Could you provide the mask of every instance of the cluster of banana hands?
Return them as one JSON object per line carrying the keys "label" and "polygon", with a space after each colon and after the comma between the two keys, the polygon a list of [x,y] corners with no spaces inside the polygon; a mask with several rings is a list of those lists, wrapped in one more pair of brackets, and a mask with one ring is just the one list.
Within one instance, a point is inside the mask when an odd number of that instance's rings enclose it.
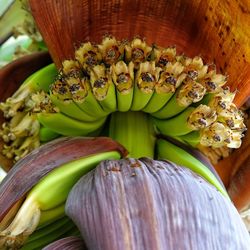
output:
{"label": "cluster of banana hands", "polygon": [[[82,249],[85,243],[89,249],[195,249],[190,247],[206,243],[206,248],[198,247],[197,249],[218,249],[222,246],[227,249],[237,243],[238,249],[248,249],[249,237],[235,209],[230,202],[224,187],[211,166],[205,160],[199,160],[199,153],[189,147],[201,149],[211,157],[209,148],[216,152],[217,148],[239,148],[245,128],[243,115],[233,103],[234,93],[224,86],[228,77],[217,73],[214,65],[205,65],[200,57],[189,58],[182,55],[176,55],[175,47],[165,48],[147,45],[143,39],[137,37],[130,41],[117,41],[113,36],[105,36],[99,46],[88,42],[81,45],[75,52],[75,59],[65,60],[58,74],[54,64],[46,66],[29,77],[12,96],[0,105],[6,119],[1,131],[1,136],[5,143],[3,153],[7,157],[15,160],[16,164],[10,171],[0,185],[0,249],[40,249],[55,240],[70,236],[44,249],[64,249],[68,246],[78,245],[71,249]],[[221,243],[220,237],[208,237],[204,242],[204,229],[208,234],[217,229],[218,236],[224,235],[228,241]],[[140,211],[148,226],[144,228],[145,224],[136,217]],[[178,230],[168,239],[164,232]],[[147,230],[138,239],[134,236],[143,230]],[[200,231],[200,225],[205,221],[211,220]],[[230,233],[238,232],[237,241]],[[202,199],[202,204],[196,205],[198,199]],[[169,225],[163,222],[167,220],[172,221]],[[187,221],[182,225],[183,215]],[[218,212],[223,206],[223,214]],[[183,240],[177,238],[181,233]],[[210,215],[205,214],[206,207]],[[218,221],[224,225],[218,227]],[[190,237],[195,231],[196,237]],[[85,242],[75,236],[81,236]],[[208,218],[212,213],[213,219]],[[231,219],[224,220],[224,216]]]}
{"label": "cluster of banana hands", "polygon": [[65,60],[59,75],[53,63],[42,69],[29,77],[15,94],[0,104],[0,108],[8,120],[3,125],[1,135],[6,144],[3,153],[9,158],[19,159],[42,143],[48,141],[60,135],[72,136],[83,135],[99,135],[101,130],[109,115],[116,112],[139,111],[149,114],[159,133],[172,137],[201,149],[209,155],[209,148],[240,148],[242,135],[245,129],[242,115],[233,102],[235,93],[231,93],[228,88],[222,88],[226,81],[226,76],[216,73],[215,65],[206,65],[200,57],[189,58],[182,55],[176,55],[175,47],[165,48],[160,48],[156,46],[148,46],[145,41],[139,38],[134,38],[131,42],[123,41],[117,41],[114,37],[106,36],[100,45],[93,45],[89,42],[85,43],[75,51],[75,60]]}

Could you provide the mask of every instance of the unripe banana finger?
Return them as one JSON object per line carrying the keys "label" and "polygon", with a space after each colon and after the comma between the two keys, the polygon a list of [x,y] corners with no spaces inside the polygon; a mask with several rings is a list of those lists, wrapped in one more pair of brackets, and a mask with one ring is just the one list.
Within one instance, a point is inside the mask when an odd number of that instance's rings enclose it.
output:
{"label": "unripe banana finger", "polygon": [[140,64],[138,70],[136,74],[134,88],[134,93],[132,105],[130,110],[135,111],[139,111],[143,109],[147,104],[151,98],[154,92],[156,83],[157,83],[161,69],[161,68],[155,66],[155,61],[150,61],[152,62],[145,62]]}
{"label": "unripe banana finger", "polygon": [[52,102],[55,106],[59,108],[60,112],[74,119],[85,122],[92,122],[98,120],[98,118],[90,115],[89,114],[85,112],[76,105],[76,103],[71,100],[67,100],[63,101],[56,97],[55,95],[51,94],[50,93],[50,98]]}
{"label": "unripe banana finger", "polygon": [[116,89],[117,106],[118,111],[122,112],[126,112],[130,110],[132,104],[133,98],[133,89],[129,90],[129,93],[121,93],[117,90]]}
{"label": "unripe banana finger", "polygon": [[40,143],[41,142],[47,142],[52,140],[60,136],[60,134],[54,131],[47,127],[41,126],[39,132]]}
{"label": "unripe banana finger", "polygon": [[116,111],[117,109],[116,93],[114,84],[111,82],[106,96],[103,100],[99,100],[99,104],[100,104],[104,111],[104,112],[111,113]]}
{"label": "unripe banana finger", "polygon": [[41,211],[40,220],[38,225],[38,229],[45,227],[45,226],[50,224],[59,219],[63,218],[65,215],[65,210],[64,212],[65,206],[65,205],[63,202],[62,204],[57,206],[57,207],[44,211]]}
{"label": "unripe banana finger", "polygon": [[77,101],[75,100],[76,105],[84,112],[91,116],[92,116],[95,118],[102,118],[108,115],[110,113],[105,111],[104,111],[102,107],[98,101],[96,99],[91,91],[89,90],[87,95],[84,100],[81,101]]}
{"label": "unripe banana finger", "polygon": [[183,112],[177,116],[170,119],[162,120],[154,118],[153,117],[153,121],[156,126],[163,135],[174,136],[179,136],[187,134],[194,130],[188,123],[188,119],[190,115],[195,109],[196,108],[190,107]]}
{"label": "unripe banana finger", "polygon": [[172,143],[171,143],[166,140],[160,139],[156,141],[157,154],[157,158],[160,159],[170,160],[176,164],[187,167],[204,178],[219,190],[225,197],[229,198],[227,193],[225,189],[210,170],[201,162],[194,157],[186,151],[177,146]]}
{"label": "unripe banana finger", "polygon": [[115,112],[117,107],[116,102],[116,98],[114,82],[113,84],[110,73],[105,67],[102,63],[102,65],[98,65],[94,66],[90,73],[90,82],[92,91],[95,97],[99,102],[105,112]]}
{"label": "unripe banana finger", "polygon": [[154,113],[158,111],[164,106],[166,105],[166,104],[170,99],[173,95],[173,93],[165,93],[159,94],[155,92],[150,100],[147,104],[142,110],[143,111],[147,113]]}
{"label": "unripe banana finger", "polygon": [[198,83],[190,79],[189,78],[186,82],[181,85],[176,92],[162,109],[152,114],[153,116],[157,118],[162,119],[170,118],[180,113],[193,103],[195,103],[199,102],[203,98],[206,93],[206,91],[205,87]]}
{"label": "unripe banana finger", "polygon": [[151,98],[153,94],[153,91],[151,91],[148,93],[146,93],[140,90],[136,84],[134,87],[133,95],[133,99],[132,104],[130,110],[133,111],[139,111],[141,110],[147,105]]}
{"label": "unripe banana finger", "polygon": [[100,119],[94,122],[82,122],[71,118],[61,113],[38,113],[37,117],[40,123],[45,127],[47,127],[53,131],[58,133],[62,135],[73,136],[81,136],[79,135],[85,136],[96,130],[104,125],[106,118],[106,117]]}

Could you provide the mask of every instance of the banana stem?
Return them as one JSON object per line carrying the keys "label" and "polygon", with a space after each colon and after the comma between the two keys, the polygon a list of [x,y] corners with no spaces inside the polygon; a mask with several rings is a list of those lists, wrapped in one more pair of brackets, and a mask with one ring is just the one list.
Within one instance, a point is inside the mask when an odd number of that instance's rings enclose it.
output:
{"label": "banana stem", "polygon": [[118,112],[112,113],[110,123],[109,136],[120,143],[128,150],[129,154],[128,156],[134,158],[147,157],[154,158],[154,153],[155,137],[154,128],[151,120],[147,114],[142,112],[135,112],[129,111],[131,112]]}

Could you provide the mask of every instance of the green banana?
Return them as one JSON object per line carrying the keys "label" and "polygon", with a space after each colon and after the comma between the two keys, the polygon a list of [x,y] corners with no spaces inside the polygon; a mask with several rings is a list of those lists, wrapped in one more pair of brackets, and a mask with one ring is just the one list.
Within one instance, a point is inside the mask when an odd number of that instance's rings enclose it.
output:
{"label": "green banana", "polygon": [[155,92],[154,93],[153,95],[147,104],[142,110],[143,111],[147,113],[152,113],[156,112],[162,108],[169,100],[173,95],[173,93],[161,93],[159,94]]}
{"label": "green banana", "polygon": [[59,137],[60,135],[59,133],[55,132],[47,127],[41,126],[40,127],[39,134],[40,142],[42,143],[47,142]]}
{"label": "green banana", "polygon": [[91,69],[90,76],[90,81],[93,94],[100,104],[105,112],[112,113],[110,112],[115,112],[117,108],[116,99],[115,87],[112,81],[110,73],[108,72],[107,71],[104,65],[96,65]]}
{"label": "green banana", "polygon": [[81,100],[74,100],[78,107],[86,113],[95,118],[101,118],[105,117],[110,113],[105,111],[104,111],[102,107],[98,101],[96,99],[91,90],[89,90],[85,98]]}
{"label": "green banana", "polygon": [[152,97],[148,103],[144,109],[143,107],[143,111],[149,113],[154,113],[158,111],[163,107],[166,105],[166,104],[174,94],[177,88],[179,87],[186,76],[186,74],[182,72],[184,68],[179,62],[171,63],[169,62],[163,69],[161,73],[160,72],[160,77],[155,86],[155,91]]}
{"label": "green banana", "polygon": [[90,82],[88,78],[82,75],[78,68],[77,69],[74,63],[73,66],[71,61],[66,61],[68,62],[63,70],[67,72],[70,71],[71,73],[70,75],[66,76],[63,75],[53,84],[51,89],[53,94],[55,94],[59,99],[64,100],[72,100],[82,111],[95,119],[103,117],[109,113],[103,110],[101,106],[96,99],[91,90]]}
{"label": "green banana", "polygon": [[41,90],[48,91],[50,85],[54,80],[57,74],[57,71],[54,64],[51,64],[37,71],[27,78],[17,91],[3,103],[2,101],[0,104],[0,109],[4,112],[4,116],[7,118],[12,117],[17,113],[19,109],[25,107],[26,109],[29,108],[29,103],[26,103],[27,100],[29,100],[29,96],[33,93]]}
{"label": "green banana", "polygon": [[191,79],[187,78],[186,78],[183,84],[178,88],[176,92],[163,108],[158,111],[154,113],[152,113],[152,116],[161,119],[166,119],[174,116],[178,114],[184,110],[193,103],[199,102],[204,96],[206,93],[206,89],[204,86],[197,82]]}
{"label": "green banana", "polygon": [[200,140],[200,131],[193,131],[185,135],[180,136],[179,138],[184,142],[195,148],[197,148],[198,144],[199,146]]}
{"label": "green banana", "polygon": [[[26,198],[25,203],[32,203],[35,201],[41,210],[48,210],[58,206],[64,202],[67,197],[69,191],[79,177],[88,172],[92,169],[101,161],[105,159],[120,159],[120,154],[114,150],[113,152],[109,152],[101,153],[94,155],[88,156],[78,160],[72,161],[61,166],[53,171],[38,183],[36,185],[29,193]],[[53,188],[51,191],[46,193],[46,190],[50,190],[48,189]]]}
{"label": "green banana", "polygon": [[74,119],[84,122],[93,122],[99,119],[93,116],[92,116],[85,112],[81,109],[79,107],[73,100],[61,100],[56,96],[52,94],[50,94],[50,98],[53,104],[57,107],[58,107],[61,113],[66,115]]}
{"label": "green banana", "polygon": [[153,118],[154,123],[158,129],[159,129],[162,134],[174,137],[177,136],[181,136],[189,133],[196,130],[200,130],[209,126],[214,122],[216,121],[217,117],[216,112],[208,106],[202,104],[197,107],[190,107],[186,108],[183,112],[176,116],[172,118],[164,120],[156,119],[158,118]]}
{"label": "green banana", "polygon": [[59,112],[60,113],[43,113],[43,112],[37,114],[37,118],[38,120],[43,126],[48,128],[53,131],[62,135],[72,136],[76,136],[83,135],[85,136],[95,131],[103,126],[105,122],[106,118],[106,117],[101,118],[98,120],[94,122],[83,122],[69,117]]}
{"label": "green banana", "polygon": [[151,62],[145,62],[140,64],[138,70],[136,74],[134,88],[134,92],[132,105],[130,109],[132,111],[139,111],[143,109],[147,104],[153,95],[156,83],[158,81],[161,68],[155,66],[155,62],[153,61]]}
{"label": "green banana", "polygon": [[128,66],[126,65],[124,61],[120,61],[113,65],[111,67],[111,74],[114,85],[115,83],[116,89],[117,109],[117,110],[121,112],[125,112],[129,110],[131,106],[133,99],[134,79],[134,65],[131,61]]}
{"label": "green banana", "polygon": [[184,135],[190,133],[193,129],[188,123],[188,119],[190,115],[195,109],[194,107],[189,107],[180,114],[177,116],[169,119],[163,120],[153,118],[153,121],[156,126],[163,135],[176,136]]}
{"label": "green banana", "polygon": [[41,211],[40,220],[39,219],[38,229],[43,227],[61,218],[65,215],[64,208],[64,204],[61,204],[56,207],[45,211]]}
{"label": "green banana", "polygon": [[21,88],[25,88],[29,86],[32,90],[38,91],[42,90],[46,92],[48,92],[51,84],[52,84],[57,76],[58,72],[56,68],[55,64],[52,63],[45,67],[37,71],[33,74],[27,78],[21,86]]}
{"label": "green banana", "polygon": [[184,166],[190,169],[204,178],[210,183],[214,186],[226,197],[228,197],[228,195],[225,189],[210,170],[202,163],[186,151],[175,145],[166,140],[160,139],[156,141],[157,153],[157,158],[159,159],[163,159],[171,161],[178,165]]}

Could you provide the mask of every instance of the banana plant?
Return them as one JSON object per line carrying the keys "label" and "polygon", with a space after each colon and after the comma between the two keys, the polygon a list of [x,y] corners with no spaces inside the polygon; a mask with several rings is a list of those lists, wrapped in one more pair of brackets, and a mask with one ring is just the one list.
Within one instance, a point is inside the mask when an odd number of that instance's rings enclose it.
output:
{"label": "banana plant", "polygon": [[[152,28],[126,29],[131,21],[141,24],[136,15],[126,15],[119,28],[111,22],[109,33],[101,39],[102,32],[98,30],[102,23],[97,11],[92,13],[91,2],[87,13],[81,0],[77,11],[73,3],[64,6],[62,2],[45,1],[39,4],[31,0],[31,9],[55,63],[42,68],[25,80],[16,92],[0,104],[5,118],[1,135],[5,143],[2,153],[16,163],[0,186],[1,214],[1,225],[0,242],[2,247],[28,247],[33,245],[32,235],[41,239],[39,247],[48,243],[45,237],[40,237],[43,233],[42,227],[51,228],[56,237],[62,237],[68,232],[58,232],[57,225],[64,222],[65,212],[77,226],[88,248],[95,249],[163,249],[167,246],[173,250],[175,245],[181,248],[201,248],[201,244],[207,249],[224,247],[238,249],[243,249],[250,245],[247,231],[231,202],[224,186],[209,164],[198,154],[192,155],[186,148],[192,146],[206,153],[211,149],[216,155],[219,149],[239,148],[245,131],[244,116],[238,107],[246,99],[247,91],[240,95],[225,86],[231,85],[233,90],[236,86],[223,72],[227,67],[235,81],[236,75],[232,68],[233,58],[225,67],[223,57],[216,57],[217,69],[211,62],[216,54],[212,53],[210,48],[201,47],[201,41],[206,41],[207,23],[214,19],[210,6],[212,0],[207,1],[207,5],[193,16],[194,20],[202,18],[200,36],[194,36],[191,23],[185,22],[183,26],[173,25],[166,20],[170,16],[163,13],[171,10],[172,15],[184,17],[180,12],[186,9],[186,14],[198,8],[198,1],[182,2],[187,8],[181,8],[174,2],[159,1],[151,16],[145,14],[156,3],[141,1],[137,6],[142,12],[146,23],[152,23]],[[82,27],[79,21],[88,14],[93,19],[88,26]],[[57,36],[62,26],[71,36],[69,40]],[[64,18],[48,18],[55,7]],[[250,69],[246,66],[238,75],[239,79],[246,77]],[[23,176],[32,170],[34,177],[23,183]],[[76,17],[71,23],[72,27],[67,24],[72,8]],[[104,154],[103,149],[111,144],[116,146]],[[62,136],[74,136],[70,139],[54,139]],[[120,14],[126,9],[126,4],[122,2]],[[173,28],[172,38],[165,35]],[[238,86],[246,88],[242,81],[237,81]],[[43,16],[37,14],[41,8],[45,10]],[[230,220],[229,225],[224,220],[225,213]],[[180,50],[186,49],[188,55],[180,54]],[[243,43],[241,52],[248,53]],[[165,45],[175,41],[176,47]],[[106,8],[103,1],[99,1],[101,8]],[[85,32],[89,34],[88,41],[84,40]],[[69,222],[68,231],[75,230]],[[153,33],[154,26],[161,27],[161,33],[157,28]],[[238,41],[242,41],[244,36],[238,35]],[[117,16],[110,13],[106,19]],[[90,153],[98,147],[97,154]],[[209,220],[205,218],[214,218],[216,212],[216,220]],[[183,242],[179,238],[180,233],[184,238]],[[71,148],[66,141],[73,142]],[[202,237],[205,229],[207,238]],[[164,231],[170,236],[164,238]],[[200,57],[200,51],[206,53]],[[75,140],[81,142],[78,147]],[[233,8],[238,8],[235,2]],[[230,9],[225,5],[225,11]]]}

